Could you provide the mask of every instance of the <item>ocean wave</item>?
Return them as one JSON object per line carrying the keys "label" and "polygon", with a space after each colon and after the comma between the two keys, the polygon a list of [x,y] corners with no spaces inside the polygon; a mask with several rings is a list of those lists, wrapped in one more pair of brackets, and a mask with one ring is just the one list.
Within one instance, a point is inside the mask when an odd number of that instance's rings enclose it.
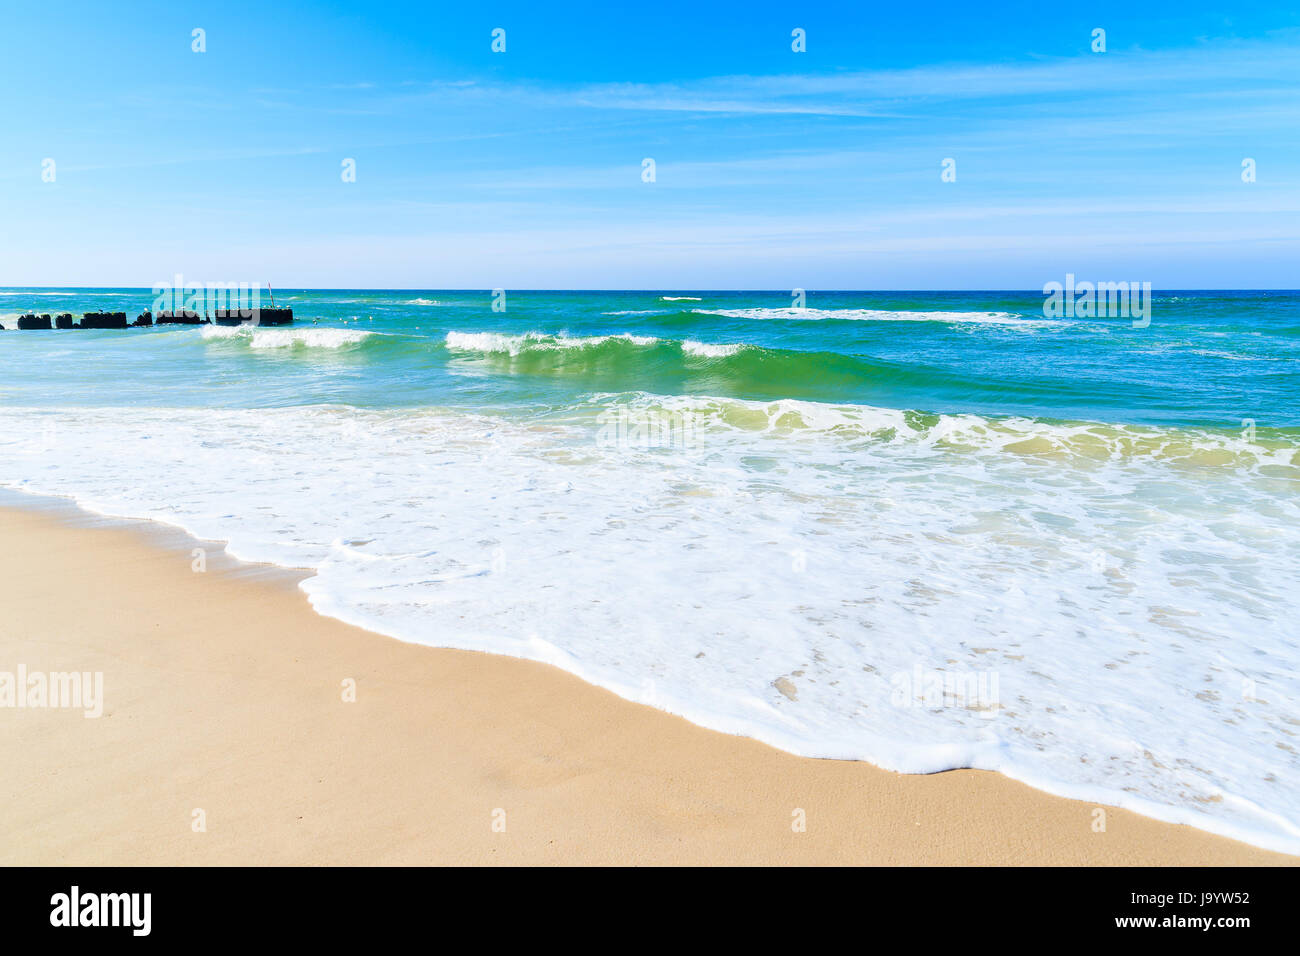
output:
{"label": "ocean wave", "polygon": [[700,297],[682,296],[661,296],[659,301],[701,301]]}
{"label": "ocean wave", "polygon": [[1249,440],[1236,428],[1218,429],[1150,426],[973,414],[936,413],[863,405],[843,405],[796,399],[765,401],[709,396],[662,395],[648,392],[614,392],[591,395],[594,416],[622,408],[649,416],[689,415],[695,427],[722,433],[761,434],[792,438],[815,436],[851,444],[868,439],[875,448],[887,443],[914,452],[977,454],[993,453],[1027,461],[1059,462],[1087,470],[1115,463],[1145,461],[1209,473],[1240,473],[1300,483],[1300,428],[1261,428]]}
{"label": "ocean wave", "polygon": [[445,346],[453,356],[477,360],[478,370],[489,374],[563,377],[578,380],[594,391],[644,389],[661,391],[665,382],[679,386],[684,377],[698,380],[699,387],[736,394],[785,396],[821,400],[827,395],[890,386],[938,388],[955,397],[1003,393],[1005,382],[961,369],[932,368],[912,362],[900,362],[862,354],[792,349],[737,342],[712,343],[690,338],[682,340],[629,334],[578,336],[532,331],[520,334],[453,331],[446,333]]}
{"label": "ocean wave", "polygon": [[585,349],[612,343],[619,343],[637,346],[652,346],[662,341],[654,337],[619,334],[580,337],[536,332],[513,334],[486,332],[473,333],[452,331],[447,333],[445,340],[447,348],[454,351],[507,354],[515,357],[527,351],[543,351]]}
{"label": "ocean wave", "polygon": [[380,334],[362,330],[327,328],[297,328],[293,329],[263,328],[248,326],[202,326],[201,338],[207,341],[247,343],[251,349],[308,348],[337,349],[360,344]]}
{"label": "ocean wave", "polygon": [[964,323],[1026,327],[1063,326],[1069,324],[1058,320],[1024,319],[1012,313],[1002,312],[910,311],[846,308],[842,309],[782,308],[697,309],[690,310],[697,314],[756,320],[788,319],[805,321],[828,320]]}
{"label": "ocean wave", "polygon": [[[446,346],[451,351],[506,355],[512,357],[551,352],[587,351],[594,352],[603,349],[660,351],[702,358],[725,358],[734,356],[742,350],[767,351],[760,347],[739,343],[707,343],[689,339],[682,341],[626,333],[586,336],[532,332],[517,334],[453,331],[446,334]],[[790,351],[790,356],[803,354]]]}

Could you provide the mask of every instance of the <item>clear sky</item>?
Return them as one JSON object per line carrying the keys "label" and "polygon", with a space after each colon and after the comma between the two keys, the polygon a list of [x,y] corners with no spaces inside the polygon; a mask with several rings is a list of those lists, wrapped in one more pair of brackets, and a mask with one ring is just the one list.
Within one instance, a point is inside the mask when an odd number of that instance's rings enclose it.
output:
{"label": "clear sky", "polygon": [[[1290,3],[752,3],[652,2],[640,4],[267,3],[6,3],[0,15],[0,285],[151,285],[178,272],[195,281],[270,281],[279,287],[504,288],[1036,289],[1071,272],[1088,279],[1150,281],[1158,288],[1300,287],[1300,6]],[[791,50],[793,29],[806,30],[806,53]],[[1106,53],[1092,52],[1094,28],[1106,30]],[[492,52],[493,29],[505,29],[506,52]],[[192,52],[194,28],[205,30],[206,53]],[[1255,160],[1256,182],[1242,182],[1244,159]],[[655,160],[655,182],[642,181],[643,159]],[[355,160],[356,182],[343,182],[344,160]],[[940,177],[947,158],[955,160],[955,182]],[[43,181],[44,160],[53,159],[54,182]]]}

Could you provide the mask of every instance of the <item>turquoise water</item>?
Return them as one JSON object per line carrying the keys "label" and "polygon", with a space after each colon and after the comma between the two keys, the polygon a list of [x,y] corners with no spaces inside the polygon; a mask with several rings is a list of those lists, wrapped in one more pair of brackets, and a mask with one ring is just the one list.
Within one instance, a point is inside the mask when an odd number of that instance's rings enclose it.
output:
{"label": "turquoise water", "polygon": [[[276,291],[276,302],[296,311],[292,328],[168,328],[0,333],[0,485],[68,497],[102,513],[170,521],[249,559],[313,569],[303,586],[318,611],[406,640],[544,659],[625,696],[805,755],[866,759],[908,773],[971,765],[998,770],[1050,791],[1115,804],[1297,853],[1300,845],[1300,292],[1167,292],[1154,295],[1148,327],[1126,318],[1047,318],[1037,292],[809,292],[802,310],[781,292],[508,292],[501,312],[488,291]],[[0,290],[0,323],[26,312],[145,311],[148,290]]]}
{"label": "turquoise water", "polygon": [[[1300,292],[1177,292],[1156,296],[1151,327],[1136,330],[1129,319],[1049,320],[1042,315],[1043,295],[1031,293],[808,293],[804,313],[789,311],[791,299],[781,293],[681,292],[699,300],[666,302],[659,292],[508,292],[505,312],[493,312],[487,291],[398,292],[285,290],[276,299],[295,308],[297,327],[351,328],[378,334],[313,361],[290,362],[269,350],[238,349],[217,361],[195,330],[160,329],[97,333],[96,337],[45,333],[9,343],[37,361],[5,382],[9,397],[63,404],[198,404],[236,407],[340,402],[361,407],[490,406],[525,411],[553,407],[594,391],[632,391],[761,400],[787,398],[921,410],[1239,429],[1243,417],[1270,428],[1300,427]],[[5,290],[0,307],[8,325],[19,312],[126,310],[133,316],[152,304],[148,290]],[[452,332],[488,332],[510,337],[537,331],[572,338],[629,335],[655,338],[653,345],[611,340],[578,349],[550,349],[544,341],[476,356],[446,345]],[[682,342],[746,346],[733,354],[712,357],[682,352]],[[60,361],[57,396],[38,360],[54,350]]]}

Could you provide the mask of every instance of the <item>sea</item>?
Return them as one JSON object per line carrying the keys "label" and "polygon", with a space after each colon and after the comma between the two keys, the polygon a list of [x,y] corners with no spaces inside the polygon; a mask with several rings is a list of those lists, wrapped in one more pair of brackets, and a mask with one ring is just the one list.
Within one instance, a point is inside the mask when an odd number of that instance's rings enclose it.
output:
{"label": "sea", "polygon": [[907,774],[971,767],[997,771],[1041,789],[1300,854],[1300,291],[1154,291],[1147,317],[1048,314],[1042,292],[274,290],[276,304],[294,309],[292,326],[15,331],[18,314],[149,310],[152,289],[7,289],[0,303],[0,487],[66,498],[95,513],[163,522],[227,545],[238,558],[311,570],[302,586],[317,612],[410,642],[491,652],[547,662],[627,698],[807,757],[865,760]]}

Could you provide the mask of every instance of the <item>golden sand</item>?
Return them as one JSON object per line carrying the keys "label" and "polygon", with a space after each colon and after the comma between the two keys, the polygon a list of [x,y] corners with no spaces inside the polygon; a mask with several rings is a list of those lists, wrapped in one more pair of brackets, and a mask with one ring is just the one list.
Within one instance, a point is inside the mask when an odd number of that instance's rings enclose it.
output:
{"label": "golden sand", "polygon": [[[405,644],[314,614],[289,572],[236,563],[219,550],[155,525],[70,520],[67,510],[0,509],[0,592],[4,608],[0,670],[103,672],[104,714],[96,720],[70,709],[0,709],[3,808],[0,818],[0,863],[17,864],[1291,864],[1298,860],[1109,807],[1100,833],[1092,804],[1050,796],[994,773],[962,770],[927,776],[898,775],[867,764],[795,757],[748,739],[707,731],[671,715],[628,702],[547,665],[503,657]],[[207,571],[192,570],[196,547],[208,548]]]}

